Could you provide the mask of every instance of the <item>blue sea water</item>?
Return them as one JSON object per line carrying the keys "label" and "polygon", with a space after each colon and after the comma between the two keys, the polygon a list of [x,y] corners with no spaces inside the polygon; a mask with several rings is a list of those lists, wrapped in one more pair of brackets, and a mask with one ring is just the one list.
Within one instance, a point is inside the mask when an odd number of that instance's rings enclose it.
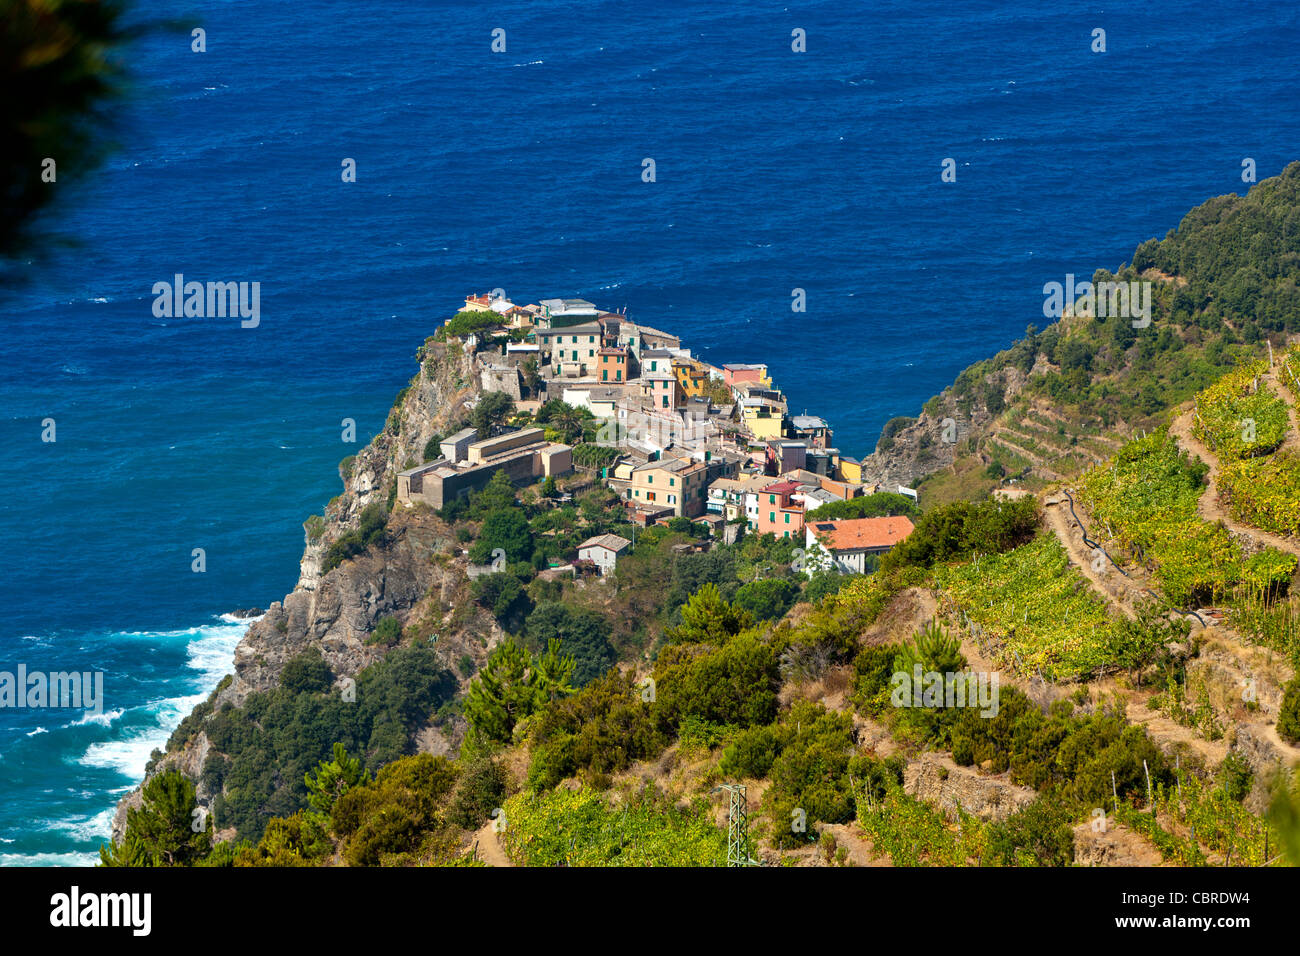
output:
{"label": "blue sea water", "polygon": [[[54,226],[77,245],[31,265],[26,285],[0,291],[0,525],[8,534],[0,586],[0,669],[104,671],[106,705],[98,717],[53,710],[0,710],[0,864],[89,862],[106,834],[114,801],[138,780],[151,750],[227,670],[243,626],[223,614],[278,599],[295,584],[304,519],[338,492],[342,418],[355,418],[361,442],[380,429],[392,399],[414,370],[414,349],[467,294],[502,287],[517,301],[575,294],[677,334],[710,362],[767,361],[794,408],[827,416],[845,454],[866,454],[889,416],[913,412],[968,364],[1005,346],[1042,318],[1043,283],[1125,262],[1138,242],[1174,228],[1185,211],[1215,195],[1243,191],[1241,160],[1253,157],[1263,179],[1300,156],[1300,13],[1292,3],[1147,2],[1113,9],[1089,4],[810,3],[687,4],[519,2],[359,5],[328,0],[230,2],[147,5],[148,17],[193,16],[207,31],[207,53],[191,53],[188,32],[149,32],[133,43],[113,158],[84,183],[61,177]],[[261,281],[261,327],[243,330],[235,319],[154,318],[152,286],[178,272],[194,280]],[[358,182],[341,183],[342,159],[356,159]],[[957,160],[957,182],[939,181],[944,158]],[[807,313],[791,312],[792,289],[806,289]],[[807,31],[807,53],[791,52],[793,29]],[[43,419],[56,420],[57,442],[41,442]],[[191,572],[192,549],[205,549],[207,571]],[[1089,50],[1096,27],[1106,30],[1106,53]],[[506,30],[506,53],[490,52],[495,28]],[[656,182],[641,181],[643,159],[655,159]]]}

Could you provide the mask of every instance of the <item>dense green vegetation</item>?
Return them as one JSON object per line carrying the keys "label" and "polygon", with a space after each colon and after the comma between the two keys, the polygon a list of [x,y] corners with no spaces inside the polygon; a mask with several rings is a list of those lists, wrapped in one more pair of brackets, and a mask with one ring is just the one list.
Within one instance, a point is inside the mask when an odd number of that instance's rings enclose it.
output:
{"label": "dense green vegetation", "polygon": [[128,809],[126,830],[123,841],[100,849],[101,864],[107,866],[176,866],[195,865],[205,860],[212,850],[212,822],[208,818],[196,832],[193,825],[197,806],[194,783],[173,768],[151,778],[143,789],[141,807]]}
{"label": "dense green vegetation", "polygon": [[[1134,329],[1129,316],[1070,316],[1041,331],[1033,325],[1009,348],[964,370],[949,389],[926,404],[926,411],[937,420],[947,415],[966,420],[980,407],[997,417],[1003,397],[999,383],[1010,374],[1028,376],[1023,390],[1007,411],[1014,416],[1036,402],[1046,402],[1063,426],[1062,437],[1068,445],[1083,444],[1100,430],[1150,428],[1167,409],[1191,398],[1242,361],[1260,359],[1266,336],[1277,346],[1284,334],[1300,330],[1300,289],[1296,281],[1296,223],[1300,208],[1300,162],[1295,162],[1276,177],[1259,182],[1246,196],[1218,196],[1192,211],[1162,239],[1150,239],[1137,247],[1131,261],[1114,273],[1098,269],[1090,281],[1150,281],[1152,316],[1148,326]],[[999,480],[985,474],[988,456],[997,460],[1006,450],[977,436],[968,446],[959,446],[955,466],[935,471],[918,483],[923,498],[938,501],[986,495]],[[891,422],[882,449],[887,451],[899,426]],[[1030,463],[1023,460],[1004,467],[1009,474]],[[924,448],[917,460],[923,470],[929,461]]]}
{"label": "dense green vegetation", "polygon": [[366,767],[377,768],[410,752],[413,732],[440,708],[451,703],[456,681],[440,664],[430,644],[398,647],[357,676],[353,701],[332,687],[333,677],[317,651],[306,652],[287,663],[278,690],[251,694],[239,709],[226,705],[204,724],[213,749],[203,769],[202,782],[221,793],[212,804],[218,827],[235,827],[241,838],[257,839],[270,815],[288,816],[306,806],[305,774],[330,755],[336,742],[362,756]]}
{"label": "dense green vegetation", "polygon": [[976,503],[960,502],[927,511],[916,524],[914,531],[881,559],[879,568],[888,571],[906,566],[926,567],[979,553],[1003,551],[1029,540],[1037,530],[1039,518],[1037,501],[1027,497],[1012,501],[991,499]]}
{"label": "dense green vegetation", "polygon": [[436,341],[444,341],[449,338],[462,338],[475,333],[502,326],[502,316],[492,310],[461,310],[440,326],[435,335]]}

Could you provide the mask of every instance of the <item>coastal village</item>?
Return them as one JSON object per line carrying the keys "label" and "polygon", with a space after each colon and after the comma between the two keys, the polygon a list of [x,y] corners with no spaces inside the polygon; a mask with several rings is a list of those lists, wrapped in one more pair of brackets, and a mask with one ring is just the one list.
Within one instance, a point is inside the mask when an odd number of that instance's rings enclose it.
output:
{"label": "coastal village", "polygon": [[[554,399],[590,413],[598,424],[594,444],[610,449],[596,471],[600,480],[620,495],[630,521],[639,528],[684,519],[707,526],[710,539],[731,543],[744,531],[801,540],[808,575],[821,568],[859,574],[868,568],[867,556],[885,553],[913,530],[907,517],[840,518],[817,521],[816,510],[825,504],[885,491],[916,497],[913,489],[864,484],[861,461],[839,453],[829,424],[817,415],[791,413],[787,397],[773,381],[764,363],[711,364],[692,354],[678,336],[631,320],[624,312],[608,312],[581,298],[550,299],[518,306],[498,290],[493,294],[473,294],[445,327],[446,336],[474,354],[483,392],[509,395],[517,412],[534,414]],[[519,485],[568,475],[575,470],[574,447],[548,438],[544,427],[503,428],[483,440],[471,427],[442,439],[438,457],[402,471],[397,478],[397,501],[406,504],[422,502],[436,509],[485,485],[498,470]],[[580,544],[578,561],[606,573],[633,541],[616,534],[604,534]]]}

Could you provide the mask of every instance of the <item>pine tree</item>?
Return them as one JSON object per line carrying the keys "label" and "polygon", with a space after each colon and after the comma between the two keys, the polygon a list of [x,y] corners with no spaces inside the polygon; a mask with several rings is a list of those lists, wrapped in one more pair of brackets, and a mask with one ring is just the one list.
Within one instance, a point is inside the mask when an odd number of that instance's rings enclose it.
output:
{"label": "pine tree", "polygon": [[572,657],[560,654],[560,642],[552,638],[545,653],[531,658],[521,644],[509,639],[497,647],[471,685],[465,701],[465,713],[477,742],[484,743],[505,743],[510,741],[516,724],[551,701],[574,692],[570,682],[574,666]]}
{"label": "pine tree", "polygon": [[101,850],[101,863],[106,866],[184,866],[197,864],[212,851],[213,824],[210,815],[198,831],[193,828],[198,808],[194,783],[175,769],[154,776],[143,787],[141,807],[128,809],[126,830],[122,842]]}
{"label": "pine tree", "polygon": [[667,629],[665,636],[668,642],[691,643],[708,643],[720,645],[753,623],[752,616],[746,611],[735,607],[723,599],[715,583],[706,583],[681,608],[682,625]]}
{"label": "pine tree", "polygon": [[304,774],[304,781],[308,791],[308,804],[314,812],[323,816],[328,816],[338,798],[351,789],[369,783],[369,772],[365,770],[359,758],[349,757],[343,744],[336,742],[333,746],[333,760],[321,761],[315,771]]}

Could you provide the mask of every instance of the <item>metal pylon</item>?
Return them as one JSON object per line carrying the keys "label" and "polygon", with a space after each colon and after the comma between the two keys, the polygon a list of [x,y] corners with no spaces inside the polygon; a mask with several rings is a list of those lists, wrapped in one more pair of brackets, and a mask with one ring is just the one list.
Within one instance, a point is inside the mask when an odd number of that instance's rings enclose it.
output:
{"label": "metal pylon", "polygon": [[742,784],[723,784],[720,789],[727,791],[730,796],[728,823],[728,846],[727,867],[741,867],[750,866],[756,863],[750,856],[750,852],[747,821],[747,809],[746,786]]}

